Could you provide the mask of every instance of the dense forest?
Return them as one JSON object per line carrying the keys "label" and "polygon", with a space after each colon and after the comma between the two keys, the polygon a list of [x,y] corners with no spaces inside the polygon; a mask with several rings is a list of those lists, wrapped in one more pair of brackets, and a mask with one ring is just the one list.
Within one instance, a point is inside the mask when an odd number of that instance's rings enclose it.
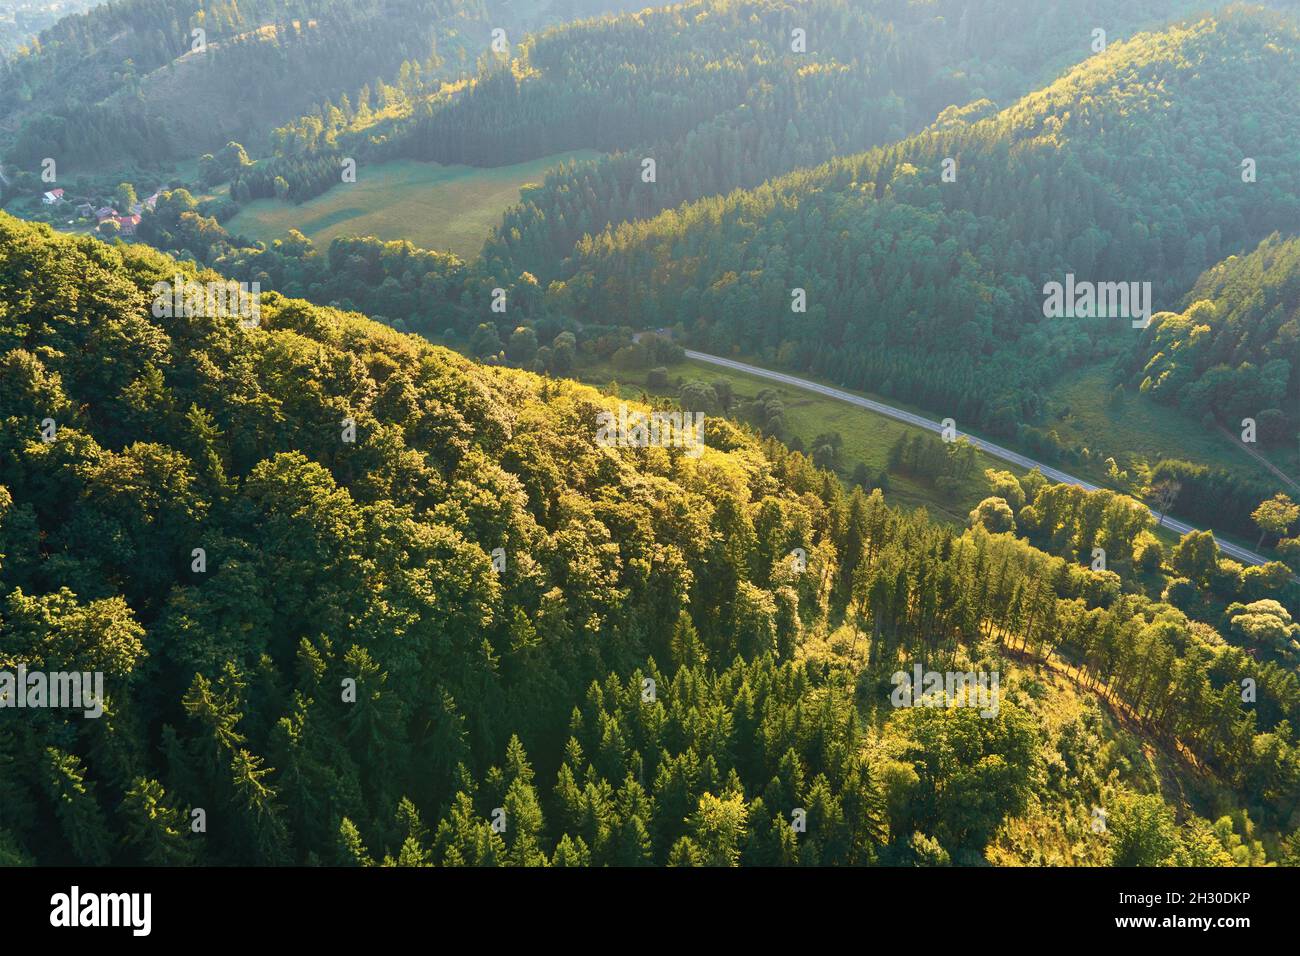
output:
{"label": "dense forest", "polygon": [[1249,254],[1231,257],[1206,271],[1186,296],[1184,311],[1159,314],[1134,352],[1134,381],[1157,400],[1176,404],[1193,416],[1209,410],[1233,426],[1244,418],[1256,419],[1260,444],[1273,445],[1298,441],[1296,417],[1284,415],[1282,409],[1300,409],[1300,239],[1272,236]]}
{"label": "dense forest", "polygon": [[[844,486],[802,455],[711,417],[702,456],[671,448],[610,448],[595,441],[597,415],[612,399],[587,386],[475,363],[363,317],[266,292],[253,328],[233,317],[157,316],[155,284],[196,272],[151,249],[63,235],[0,215],[0,655],[4,668],[104,671],[104,716],[89,721],[50,708],[0,716],[0,859],[6,862],[670,865],[1038,863],[1203,864],[1300,863],[1297,640],[1289,578],[1262,573],[1228,579],[1210,536],[1189,535],[1168,554],[1148,540],[1149,515],[1122,496],[1051,485],[1039,475],[996,477],[1000,496],[1030,537],[990,529],[1000,508],[982,508],[965,533]],[[997,708],[891,706],[891,672],[914,667],[1002,673]],[[1166,803],[1103,706],[1217,783],[1209,816]],[[1086,557],[1098,543],[1115,553],[1111,570],[1091,570]],[[1080,703],[1071,717],[1046,702],[1066,692]],[[927,451],[900,449],[900,465],[922,468]]]}
{"label": "dense forest", "polygon": [[[557,174],[510,212],[484,252],[500,276],[524,268],[547,280],[560,275],[576,241],[611,224],[648,217],[691,200],[756,186],[781,173],[888,142],[921,129],[952,104],[963,104],[953,115],[972,120],[1046,82],[1087,52],[1081,41],[1100,22],[1113,37],[1205,7],[1206,3],[1102,3],[1037,2],[990,5],[957,0],[917,4],[884,2],[861,5],[832,0],[807,4],[754,5],[758,14],[741,25],[762,24],[750,43],[762,50],[765,69],[749,89],[740,108],[720,113],[676,140],[642,138],[618,143],[619,154]],[[552,40],[566,52],[578,50],[590,40],[575,28]],[[648,155],[664,173],[653,185],[641,181],[641,162]],[[806,51],[794,52],[788,39],[796,29],[806,31]],[[459,121],[452,109],[434,115],[426,126]],[[457,103],[461,123],[473,122],[472,101]],[[1027,30],[1005,30],[1007,20],[1026,24]],[[577,141],[594,144],[600,139],[593,130]],[[674,40],[663,55],[670,56],[683,43]],[[601,82],[595,70],[583,83]]]}
{"label": "dense forest", "polygon": [[[467,264],[455,256],[421,249],[408,242],[338,237],[322,250],[296,231],[269,246],[240,244],[183,189],[164,193],[155,212],[146,217],[140,236],[155,245],[214,266],[222,274],[324,305],[362,311],[401,330],[462,342],[469,354],[492,363],[503,361],[544,374],[571,375],[587,362],[608,361],[623,372],[639,375],[657,365],[681,361],[681,346],[648,334],[635,343],[630,328],[617,322],[580,324],[549,308],[538,282],[526,273],[504,290],[511,305],[508,322],[490,321],[493,286],[478,264]],[[1176,486],[1176,513],[1201,526],[1250,538],[1258,529],[1254,511],[1283,484],[1234,470],[1164,456],[1152,462],[1144,482],[1123,484],[1124,489],[1138,494],[1165,485]],[[788,440],[782,404],[759,395],[753,402],[733,407],[714,398],[687,407],[734,415],[757,426],[763,434]],[[1104,453],[1064,446],[1053,431],[1021,423],[1015,435],[1025,451],[1061,464],[1103,461]],[[1255,415],[1260,446],[1272,451],[1283,443],[1295,421],[1282,410],[1296,408],[1285,396],[1272,395],[1273,404]],[[1300,542],[1286,538],[1278,555],[1300,572]],[[941,464],[911,469],[942,482],[959,480]],[[1198,417],[1204,427],[1215,430],[1231,419],[1207,412]],[[1175,316],[1158,312],[1151,328],[1167,329]],[[837,468],[833,456],[821,466]],[[707,383],[689,383],[709,390]],[[909,470],[901,457],[897,466]]]}
{"label": "dense forest", "polygon": [[405,58],[437,64],[446,31],[486,15],[480,2],[466,5],[455,0],[377,0],[359,5],[352,0],[312,0],[305,4],[288,4],[275,0],[246,3],[198,4],[191,0],[135,0],[99,7],[80,17],[66,18],[44,36],[40,47],[5,64],[0,121],[21,127],[6,157],[19,166],[38,165],[44,156],[70,166],[126,157],[190,156],[234,137],[243,137],[316,101],[390,72]]}
{"label": "dense forest", "polygon": [[[1290,102],[1279,91],[1295,78],[1294,27],[1260,10],[1235,10],[1221,20],[1202,20],[1137,38],[1087,60],[1056,83],[998,114],[985,101],[965,110],[947,109],[928,132],[892,146],[787,175],[758,189],[715,197],[581,239],[560,280],[545,280],[558,260],[533,244],[534,232],[510,228],[518,260],[541,265],[517,271],[494,237],[474,263],[397,241],[342,237],[319,249],[297,232],[266,245],[231,236],[221,224],[236,208],[227,198],[199,202],[183,189],[165,193],[138,233],[154,245],[287,295],[365,312],[398,328],[463,343],[470,353],[556,374],[572,373],[574,362],[557,359],[557,336],[572,336],[579,356],[615,359],[636,327],[675,327],[686,343],[725,354],[735,341],[766,364],[809,369],[830,379],[908,401],[1014,440],[1019,447],[1050,463],[1090,465],[1122,451],[1100,436],[1064,444],[1046,419],[1045,393],[1066,369],[1119,360],[1114,377],[1165,402],[1172,393],[1141,370],[1173,327],[1161,304],[1181,301],[1206,263],[1292,223],[1290,161],[1263,160],[1267,175],[1246,183],[1239,165],[1218,157],[1245,152],[1295,152]],[[1209,430],[1253,419],[1264,449],[1290,448],[1295,435],[1294,335],[1279,318],[1276,342],[1264,352],[1241,351],[1231,378],[1214,370],[1215,387],[1176,404]],[[1167,479],[1181,488],[1177,515],[1249,539],[1258,502],[1287,487],[1269,478],[1166,456],[1143,465],[1147,487]],[[1067,274],[1114,276],[1121,267],[1135,281],[1152,275],[1154,321],[1146,332],[1119,320],[1044,318],[1042,283]],[[278,166],[250,162],[234,142],[199,166],[206,182],[231,181],[231,195],[243,199]],[[341,118],[411,98],[426,82],[409,63],[394,87],[380,83],[330,111]],[[276,134],[323,174],[337,179],[336,153],[309,145],[325,126],[309,123]],[[1211,103],[1227,79],[1177,66],[1201,61],[1244,63],[1259,79],[1233,87],[1242,104]],[[505,222],[544,195],[575,195],[558,183],[596,167],[573,163],[553,173]],[[1027,198],[1008,216],[986,197],[1023,194]],[[1206,135],[1188,140],[1180,116],[1200,116]],[[613,178],[583,190],[590,198],[620,194]],[[1127,151],[1133,123],[1151,134],[1139,153]],[[509,313],[488,311],[494,288],[507,294]],[[678,188],[631,176],[647,194]],[[531,347],[506,349],[520,328]],[[795,291],[802,289],[805,311],[790,308]],[[943,181],[949,152],[955,181]]]}

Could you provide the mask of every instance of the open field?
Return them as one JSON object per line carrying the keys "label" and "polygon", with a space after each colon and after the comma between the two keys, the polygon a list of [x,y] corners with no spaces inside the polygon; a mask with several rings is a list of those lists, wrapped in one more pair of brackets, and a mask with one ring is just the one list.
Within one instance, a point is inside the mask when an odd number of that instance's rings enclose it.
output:
{"label": "open field", "polygon": [[573,160],[591,159],[600,154],[589,149],[554,155],[526,163],[495,168],[474,168],[404,160],[358,167],[357,183],[339,185],[322,195],[298,205],[268,198],[246,204],[237,216],[225,224],[229,232],[268,242],[296,228],[320,246],[339,236],[373,236],[386,240],[405,239],[422,248],[453,252],[469,260],[478,254],[491,228],[497,224],[506,208],[518,201],[521,186],[541,182],[548,168]]}

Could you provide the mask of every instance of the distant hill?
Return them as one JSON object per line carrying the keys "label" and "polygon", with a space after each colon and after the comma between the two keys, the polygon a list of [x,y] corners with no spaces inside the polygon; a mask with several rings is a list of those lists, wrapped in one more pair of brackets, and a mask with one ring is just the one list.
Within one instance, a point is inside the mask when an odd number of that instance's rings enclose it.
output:
{"label": "distant hill", "polygon": [[[1300,102],[1289,92],[1300,86],[1300,37],[1294,20],[1255,8],[1235,8],[1111,46],[993,117],[947,110],[928,131],[899,143],[779,178],[757,189],[701,200],[643,222],[617,225],[584,240],[549,297],[551,308],[587,322],[615,315],[634,327],[682,326],[690,341],[709,351],[728,352],[737,344],[772,361],[905,399],[976,425],[1009,434],[1040,412],[1042,391],[1064,367],[1123,350],[1139,333],[1119,318],[1046,318],[1043,286],[1071,274],[1088,281],[1151,282],[1155,311],[1178,302],[1205,267],[1293,225],[1300,214]],[[1251,157],[1259,166],[1258,181],[1243,182],[1242,162]],[[794,289],[806,290],[807,312],[791,310]]]}
{"label": "distant hill", "polygon": [[[939,0],[923,3],[759,0],[692,2],[563,25],[532,38],[512,54],[488,59],[471,87],[450,98],[434,94],[380,125],[326,109],[289,125],[277,145],[278,161],[241,177],[250,197],[273,196],[275,176],[285,178],[293,198],[306,198],[337,184],[337,154],[377,161],[397,157],[492,166],[528,160],[562,150],[593,147],[616,155],[558,173],[511,212],[485,252],[506,273],[526,270],[548,282],[578,240],[608,223],[645,217],[701,197],[756,185],[773,176],[904,137],[923,128],[952,103],[990,111],[1040,86],[1088,54],[1093,30],[1101,25],[1112,40],[1205,7],[1205,0],[1159,0],[1135,6],[1128,0],[1102,0],[1082,6],[1075,0],[1015,0],[994,4]],[[641,182],[641,160],[649,155],[664,173],[651,188]],[[1008,21],[1026,28],[1007,31]]]}
{"label": "distant hill", "polygon": [[[388,72],[408,56],[425,60],[438,53],[438,44],[487,16],[482,2],[461,3],[448,0],[311,0],[304,4],[267,0],[201,7],[193,0],[129,0],[61,21],[46,35],[41,50],[8,61],[0,102],[0,123],[17,134],[7,156],[15,164],[30,165],[47,156],[73,165],[121,157],[192,156],[225,143],[234,133],[256,135],[324,95]],[[455,45],[444,51],[457,60]]]}
{"label": "distant hill", "polygon": [[105,0],[0,0],[0,58],[11,55],[29,44],[43,31],[65,16],[83,12]]}
{"label": "distant hill", "polygon": [[488,49],[493,28],[508,29],[519,40],[528,26],[553,20],[550,3],[498,0],[219,0],[126,0],[63,19],[45,32],[38,45],[0,64],[0,128],[13,140],[5,155],[14,165],[29,166],[48,156],[73,165],[122,158],[193,157],[236,139],[259,143],[278,125],[326,99],[393,75],[406,60],[421,64],[429,77],[447,77],[473,70],[476,59]]}

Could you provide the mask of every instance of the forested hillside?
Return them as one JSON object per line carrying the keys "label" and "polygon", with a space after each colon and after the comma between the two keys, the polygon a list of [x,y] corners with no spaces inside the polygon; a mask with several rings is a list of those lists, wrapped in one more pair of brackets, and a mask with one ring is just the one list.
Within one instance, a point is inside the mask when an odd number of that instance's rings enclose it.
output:
{"label": "forested hillside", "polygon": [[72,166],[125,157],[193,155],[235,138],[246,138],[315,101],[388,73],[404,59],[414,58],[436,70],[446,32],[486,18],[482,0],[369,0],[365,3],[312,0],[304,5],[287,5],[277,0],[209,5],[189,0],[133,0],[62,20],[47,33],[38,49],[5,63],[0,122],[18,134],[6,157],[17,165],[34,165],[47,156]]}
{"label": "forested hillside", "polygon": [[[526,268],[546,281],[557,276],[577,240],[612,223],[649,217],[693,199],[753,187],[784,172],[899,139],[928,125],[941,112],[956,105],[955,115],[971,121],[1047,82],[1088,53],[1088,38],[1100,26],[1113,41],[1140,27],[1161,24],[1189,12],[1219,4],[1173,0],[1139,5],[1108,0],[1086,4],[1036,1],[991,4],[944,0],[920,3],[816,1],[810,3],[734,4],[728,9],[739,19],[748,6],[758,14],[741,22],[753,35],[738,56],[748,61],[751,46],[762,51],[763,72],[751,83],[742,105],[698,125],[684,138],[630,138],[616,144],[625,152],[597,163],[558,172],[510,213],[485,250],[485,257],[501,277]],[[468,99],[452,110],[433,114],[425,129],[474,122],[474,104]],[[575,28],[550,38],[555,46],[576,51],[598,39]],[[541,79],[529,87],[529,77],[517,84],[512,101],[524,104],[551,75],[543,69]],[[573,85],[558,84],[549,102],[564,102],[567,88],[602,82],[599,71]],[[662,172],[655,184],[641,182],[641,162],[648,155]],[[688,36],[720,18],[712,11],[695,15]],[[794,29],[806,30],[806,53],[790,50]],[[498,95],[478,123],[500,111]],[[575,137],[580,140],[603,137],[602,130]],[[663,55],[687,44],[675,39]],[[711,5],[688,5],[688,14]],[[1006,30],[1007,23],[1019,23],[1024,29]]]}
{"label": "forested hillside", "polygon": [[[0,665],[106,673],[104,716],[88,720],[49,708],[0,715],[0,861],[52,863],[752,864],[1014,862],[1157,864],[1300,863],[1297,638],[1283,578],[1237,580],[1244,601],[1225,604],[1212,540],[1190,535],[1168,559],[1142,539],[1150,518],[1131,501],[1006,475],[999,493],[1051,555],[979,521],[962,534],[842,485],[803,457],[711,417],[704,452],[599,445],[596,417],[612,400],[589,387],[472,362],[362,317],[266,293],[254,328],[228,318],[158,317],[154,284],[194,270],[149,249],[62,235],[0,215]],[[891,707],[891,671],[916,666],[1002,673],[997,707]],[[1196,794],[1174,796],[1143,754],[1148,745],[1195,780]],[[1118,570],[1093,571],[1081,560],[1097,541],[1114,550]]]}
{"label": "forested hillside", "polygon": [[[634,327],[678,326],[704,350],[727,353],[739,342],[749,354],[918,404],[1005,435],[1042,414],[1042,391],[1064,368],[1126,349],[1137,333],[1125,317],[1045,319],[1044,284],[1074,274],[1080,281],[1151,282],[1155,311],[1179,301],[1203,269],[1234,252],[1245,252],[1274,230],[1292,229],[1300,212],[1300,143],[1297,139],[1300,38],[1294,22],[1256,8],[1234,8],[1218,17],[1200,19],[1108,47],[1044,89],[984,120],[946,112],[929,131],[900,143],[783,177],[759,188],[689,204],[648,221],[622,224],[580,242],[567,278],[549,288],[549,307],[587,322],[618,312]],[[791,309],[795,289],[806,290],[807,313]],[[1259,174],[1247,182],[1242,162],[1252,159]]]}
{"label": "forested hillside", "polygon": [[[33,167],[46,157],[80,168],[117,159],[191,158],[234,140],[267,144],[271,128],[319,103],[395,76],[402,63],[411,63],[431,85],[474,69],[477,58],[487,51],[493,28],[522,32],[555,16],[546,2],[509,3],[492,0],[263,0],[125,0],[60,20],[27,50],[0,63],[0,127],[11,141],[3,151],[8,162]],[[598,11],[621,8],[618,0],[581,6]]]}
{"label": "forested hillside", "polygon": [[1247,255],[1233,256],[1205,271],[1185,298],[1183,311],[1160,314],[1134,352],[1133,381],[1159,401],[1177,404],[1191,415],[1202,415],[1208,410],[1232,426],[1245,416],[1257,420],[1260,443],[1276,446],[1300,441],[1300,423],[1295,415],[1300,406],[1300,239],[1272,236]]}

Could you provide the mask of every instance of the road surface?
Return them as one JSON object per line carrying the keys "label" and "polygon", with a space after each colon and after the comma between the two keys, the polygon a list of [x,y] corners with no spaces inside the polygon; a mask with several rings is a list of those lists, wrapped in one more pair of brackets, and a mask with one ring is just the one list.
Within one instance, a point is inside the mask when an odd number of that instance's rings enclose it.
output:
{"label": "road surface", "polygon": [[[796,388],[818,393],[936,433],[942,433],[942,424],[910,412],[802,378],[693,350],[685,350],[686,358],[727,368]],[[977,437],[958,432],[959,436],[963,435],[976,447],[991,456],[1027,469],[1038,468],[1043,475],[1053,482],[1076,485],[1090,491],[1100,490],[1097,486],[1018,453]],[[1267,559],[1255,553],[1216,536],[1220,551],[1235,560],[1254,565],[1265,564]],[[1163,526],[1184,535],[1198,529],[1167,516],[1163,519]],[[1158,521],[1160,517],[1154,510],[1147,508]]]}

